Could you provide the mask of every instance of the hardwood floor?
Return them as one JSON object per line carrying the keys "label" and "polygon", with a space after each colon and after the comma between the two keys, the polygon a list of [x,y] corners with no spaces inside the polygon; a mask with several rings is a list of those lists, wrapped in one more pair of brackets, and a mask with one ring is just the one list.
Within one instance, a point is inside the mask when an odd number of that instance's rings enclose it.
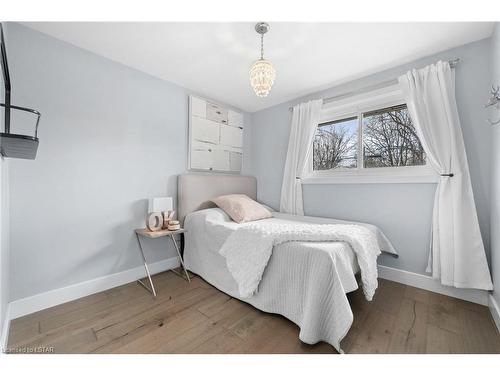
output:
{"label": "hardwood floor", "polygon": [[[25,352],[35,348],[45,348],[56,353],[337,353],[333,347],[325,343],[310,345],[299,342],[299,328],[282,316],[264,313],[247,304],[226,295],[196,276],[190,284],[170,271],[153,276],[159,294],[155,300],[138,283],[132,283],[13,320],[10,327],[9,348],[12,352]],[[366,302],[360,289],[349,296],[355,319],[350,332],[341,344],[346,353],[500,353],[500,336],[486,307],[385,280],[379,280],[379,288],[372,302]]]}

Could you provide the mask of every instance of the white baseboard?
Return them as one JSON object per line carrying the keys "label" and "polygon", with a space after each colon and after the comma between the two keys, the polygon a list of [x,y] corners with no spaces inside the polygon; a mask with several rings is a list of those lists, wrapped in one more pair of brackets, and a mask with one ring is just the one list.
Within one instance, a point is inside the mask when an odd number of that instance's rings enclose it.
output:
{"label": "white baseboard", "polygon": [[5,316],[0,337],[0,355],[5,353],[4,352],[7,348],[8,340],[10,325],[11,318],[10,313],[11,305],[9,304],[8,303]]}
{"label": "white baseboard", "polygon": [[378,267],[379,278],[385,279],[422,289],[464,300],[483,305],[488,307],[488,298],[489,294],[487,291],[472,289],[461,289],[442,285],[438,280],[436,280],[429,276],[380,265]]}
{"label": "white baseboard", "polygon": [[[10,319],[14,319],[26,315],[76,299],[129,283],[145,277],[144,265],[135,268],[75,284],[68,286],[10,302]],[[179,266],[179,261],[177,257],[173,257],[154,263],[148,265],[150,273],[154,274],[168,270]]]}
{"label": "white baseboard", "polygon": [[489,308],[496,326],[497,329],[500,333],[500,307],[499,305],[495,299],[492,294],[489,294]]}

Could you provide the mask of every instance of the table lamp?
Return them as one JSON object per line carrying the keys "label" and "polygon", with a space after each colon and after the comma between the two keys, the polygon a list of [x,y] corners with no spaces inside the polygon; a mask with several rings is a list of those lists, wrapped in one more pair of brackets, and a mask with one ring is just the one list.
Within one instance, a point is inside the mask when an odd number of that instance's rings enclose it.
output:
{"label": "table lamp", "polygon": [[163,212],[168,211],[173,209],[173,202],[172,197],[157,197],[153,198],[149,199],[148,213],[157,212]]}

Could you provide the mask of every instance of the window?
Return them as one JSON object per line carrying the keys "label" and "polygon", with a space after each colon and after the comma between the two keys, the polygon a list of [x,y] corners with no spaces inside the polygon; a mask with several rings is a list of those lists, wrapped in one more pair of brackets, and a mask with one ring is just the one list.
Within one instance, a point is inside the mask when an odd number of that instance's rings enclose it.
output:
{"label": "window", "polygon": [[313,170],[329,170],[339,168],[357,168],[358,118],[354,117],[320,124],[317,129],[313,145]]}
{"label": "window", "polygon": [[362,115],[363,125],[363,162],[364,168],[389,167],[414,166],[426,164],[424,151],[418,138],[407,108],[405,104],[366,113]]}
{"label": "window", "polygon": [[362,101],[344,102],[342,106],[336,107],[331,106],[325,110],[322,116],[322,122],[318,125],[313,142],[313,150],[310,165],[310,175],[303,182],[307,183],[356,182],[436,182],[436,175],[427,164],[425,152],[418,137],[407,107],[402,101],[401,95],[390,94],[371,98],[367,95]]}

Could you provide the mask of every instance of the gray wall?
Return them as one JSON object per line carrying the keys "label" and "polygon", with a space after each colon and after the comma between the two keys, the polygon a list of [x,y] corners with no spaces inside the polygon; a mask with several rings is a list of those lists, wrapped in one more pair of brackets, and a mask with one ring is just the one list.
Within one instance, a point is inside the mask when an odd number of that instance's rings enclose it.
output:
{"label": "gray wall", "polygon": [[[10,293],[9,254],[9,182],[8,178],[9,174],[8,167],[9,161],[0,157],[0,338],[5,328],[4,326],[9,300]],[[4,87],[3,75],[0,73],[0,102],[4,103],[4,96],[5,92]],[[0,131],[4,132],[4,111],[2,107],[0,110]],[[6,30],[4,30],[6,37],[7,35]]]}
{"label": "gray wall", "polygon": [[[153,196],[176,196],[176,175],[185,172],[187,155],[188,92],[182,88],[129,68],[17,24],[9,24],[7,45],[11,70],[14,103],[38,109],[42,114],[39,133],[40,145],[36,161],[12,160],[10,166],[11,218],[11,300],[17,299],[139,266],[141,262],[133,229],[144,225],[147,205],[146,198]],[[173,256],[174,252],[165,239],[145,241],[146,254],[152,262]],[[245,129],[245,152],[249,151],[250,133]],[[247,152],[243,168],[248,169],[251,158]]]}
{"label": "gray wall", "polygon": [[[494,288],[493,295],[498,305],[500,305],[500,126],[491,127],[492,135],[492,152],[491,156],[492,160],[491,187],[491,260]],[[497,22],[491,43],[492,61],[492,84],[496,85],[500,85],[500,24]],[[499,119],[500,115],[499,111],[491,111],[490,113],[493,120]]]}
{"label": "gray wall", "polygon": [[[257,176],[259,200],[275,208],[279,208],[280,193],[288,140],[291,112],[287,109],[292,105],[314,98],[325,98],[395,78],[410,69],[422,67],[441,59],[445,60],[458,57],[462,59],[456,70],[456,94],[471,173],[473,186],[482,234],[489,256],[489,232],[490,212],[489,207],[490,129],[486,122],[487,115],[483,109],[483,104],[487,100],[490,81],[490,61],[489,54],[490,40],[486,39],[450,50],[398,67],[252,114],[253,173]],[[427,261],[430,238],[431,218],[435,184],[370,184],[330,185],[305,185],[304,190],[304,205],[306,214],[369,222],[379,226],[391,240],[401,255],[397,260],[383,255],[380,263],[393,267],[424,274]]]}
{"label": "gray wall", "polygon": [[[5,328],[4,326],[9,300],[10,291],[9,268],[9,197],[8,174],[8,161],[0,157],[0,338]],[[3,100],[3,93],[2,95],[0,100]],[[3,122],[2,124],[2,132],[3,130]]]}

